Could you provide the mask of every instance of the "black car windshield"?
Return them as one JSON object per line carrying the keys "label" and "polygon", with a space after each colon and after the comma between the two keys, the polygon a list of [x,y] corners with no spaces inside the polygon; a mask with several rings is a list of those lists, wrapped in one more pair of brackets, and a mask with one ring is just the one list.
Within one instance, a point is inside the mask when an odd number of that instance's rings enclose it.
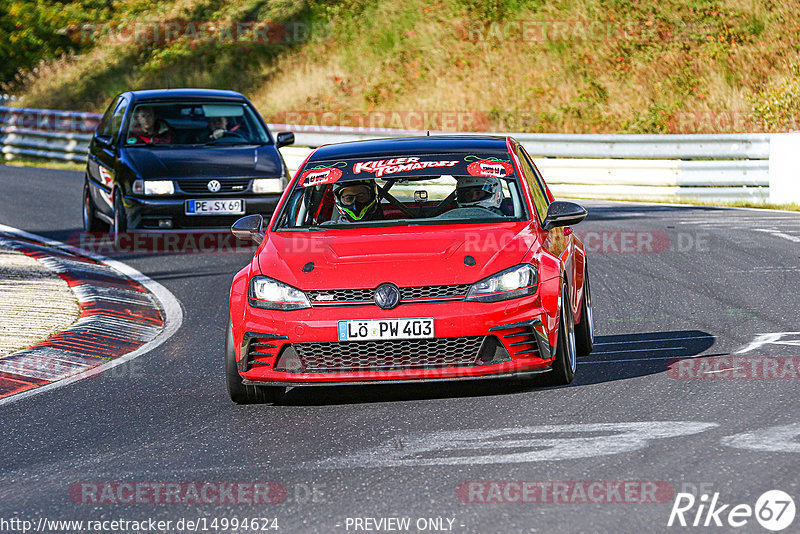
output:
{"label": "black car windshield", "polygon": [[414,156],[310,162],[302,169],[277,219],[276,229],[323,230],[337,228],[518,221],[527,219],[529,215],[508,153],[492,154],[435,154],[424,156]]}
{"label": "black car windshield", "polygon": [[221,102],[151,102],[135,105],[123,139],[123,146],[177,146],[192,145],[215,146],[246,144],[268,144],[272,142],[267,132],[248,105],[238,102],[221,101]]}

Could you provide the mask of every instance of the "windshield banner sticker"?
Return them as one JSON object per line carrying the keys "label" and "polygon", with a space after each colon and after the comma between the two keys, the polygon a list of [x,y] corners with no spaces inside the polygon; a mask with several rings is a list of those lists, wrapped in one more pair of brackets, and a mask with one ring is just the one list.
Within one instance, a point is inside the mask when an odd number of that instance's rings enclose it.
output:
{"label": "windshield banner sticker", "polygon": [[374,173],[375,178],[379,178],[386,174],[393,174],[430,168],[441,167],[452,167],[460,162],[456,161],[419,161],[420,157],[405,157],[385,160],[381,160],[361,162],[356,163],[353,168],[354,175],[364,172]]}
{"label": "windshield banner sticker", "polygon": [[317,185],[334,183],[342,177],[342,171],[338,168],[339,166],[346,167],[346,162],[338,162],[330,166],[319,166],[306,170],[301,176],[300,181],[301,187],[309,187]]}
{"label": "windshield banner sticker", "polygon": [[508,176],[513,174],[513,169],[509,161],[491,157],[480,158],[477,156],[467,156],[464,161],[469,161],[472,159],[478,159],[467,165],[467,171],[471,176],[490,177],[495,177],[499,178]]}

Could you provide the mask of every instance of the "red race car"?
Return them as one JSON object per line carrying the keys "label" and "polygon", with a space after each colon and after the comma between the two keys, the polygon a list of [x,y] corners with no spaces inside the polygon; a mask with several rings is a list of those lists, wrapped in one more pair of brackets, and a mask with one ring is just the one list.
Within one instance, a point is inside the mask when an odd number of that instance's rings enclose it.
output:
{"label": "red race car", "polygon": [[582,221],[588,213],[580,205],[555,200],[525,149],[513,138],[466,136],[435,136],[355,142],[324,146],[313,152],[299,169],[267,225],[260,215],[244,216],[231,229],[238,238],[261,243],[250,264],[235,275],[230,294],[230,313],[224,362],[229,394],[236,403],[277,402],[288,386],[413,382],[545,375],[541,378],[553,385],[569,384],[574,378],[577,356],[590,353],[593,345],[593,320],[585,248],[568,226]]}

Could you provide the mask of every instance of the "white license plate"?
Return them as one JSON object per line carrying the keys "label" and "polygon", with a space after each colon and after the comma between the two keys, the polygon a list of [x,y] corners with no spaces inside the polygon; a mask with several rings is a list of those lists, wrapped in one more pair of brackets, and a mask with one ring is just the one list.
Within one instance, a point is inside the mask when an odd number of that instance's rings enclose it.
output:
{"label": "white license plate", "polygon": [[239,199],[233,200],[188,200],[185,204],[185,213],[188,215],[219,214],[244,214],[244,200]]}
{"label": "white license plate", "polygon": [[355,341],[379,339],[425,339],[434,337],[434,320],[430,318],[412,318],[406,319],[359,320],[338,321],[338,341]]}

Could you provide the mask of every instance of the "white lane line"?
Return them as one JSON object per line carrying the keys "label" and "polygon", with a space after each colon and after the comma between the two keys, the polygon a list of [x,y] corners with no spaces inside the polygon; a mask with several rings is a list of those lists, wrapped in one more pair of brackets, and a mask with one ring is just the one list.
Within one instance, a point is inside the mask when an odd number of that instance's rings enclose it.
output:
{"label": "white lane line", "polygon": [[651,343],[664,342],[678,340],[705,339],[714,339],[715,336],[710,335],[708,336],[680,337],[678,338],[660,338],[641,340],[622,341],[614,342],[610,342],[594,343],[594,346],[607,345],[633,344],[636,343]]}
{"label": "white lane line", "polygon": [[800,339],[794,340],[781,340],[785,336],[796,336],[800,335],[800,332],[775,332],[771,333],[765,333],[757,334],[751,342],[736,352],[738,354],[749,352],[762,346],[769,344],[781,345],[800,346]]}
{"label": "white lane line", "polygon": [[92,252],[86,251],[70,245],[12,227],[0,223],[0,231],[39,242],[51,247],[79,255],[92,258],[120,272],[139,283],[151,292],[159,302],[165,314],[165,325],[160,334],[154,339],[135,350],[120,357],[82,372],[77,375],[0,399],[0,406],[6,405],[40,393],[44,393],[99,374],[147,353],[161,345],[177,332],[183,322],[183,312],[179,300],[168,290],[163,286],[135,269],[123,263]]}
{"label": "white lane line", "polygon": [[800,453],[800,442],[797,441],[797,437],[800,436],[800,422],[786,425],[769,427],[750,432],[745,432],[722,438],[721,443],[726,446],[749,450],[772,452],[791,453]]}
{"label": "white lane line", "polygon": [[782,238],[792,242],[800,243],[800,236],[795,236],[784,233],[773,229],[755,228],[754,231],[764,232],[774,236]]}
{"label": "white lane line", "polygon": [[483,429],[440,430],[429,432],[416,432],[388,438],[380,445],[310,462],[299,464],[301,468],[329,469],[376,468],[448,465],[481,465],[555,461],[587,458],[631,452],[649,447],[653,440],[697,434],[715,428],[719,424],[691,421],[643,421],[645,422],[554,425]]}

